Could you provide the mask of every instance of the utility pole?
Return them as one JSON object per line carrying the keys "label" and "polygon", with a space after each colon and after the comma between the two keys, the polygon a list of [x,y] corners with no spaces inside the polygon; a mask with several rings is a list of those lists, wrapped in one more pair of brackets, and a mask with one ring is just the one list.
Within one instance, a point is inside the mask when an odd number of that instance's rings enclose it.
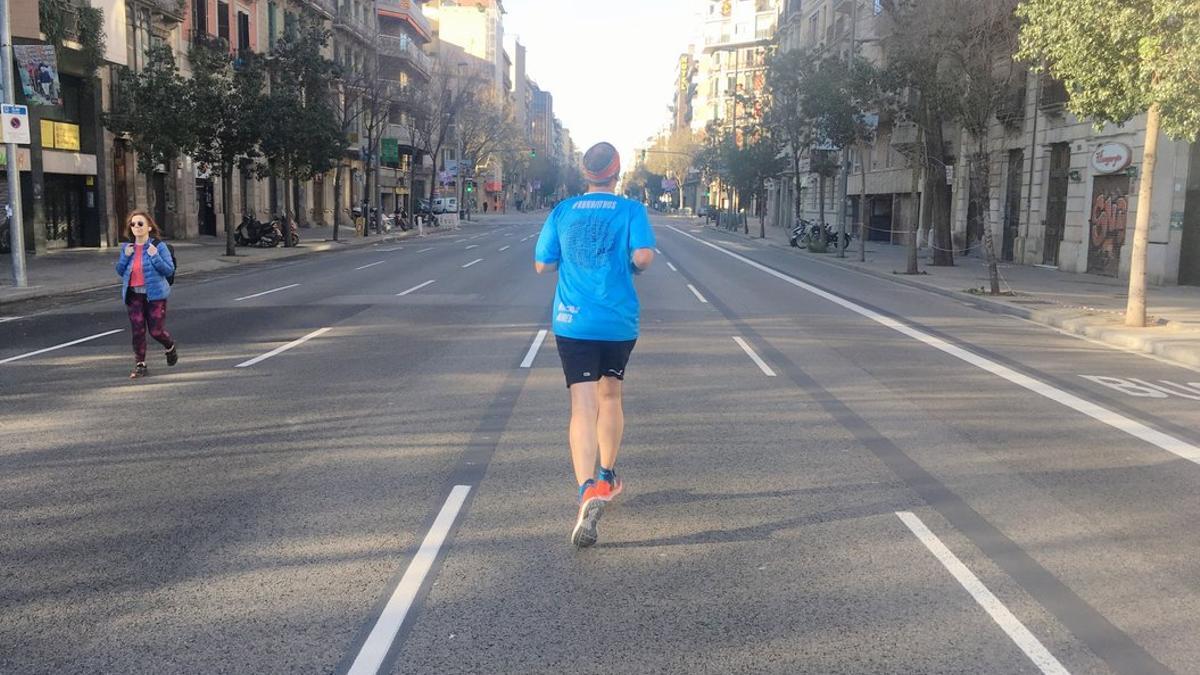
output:
{"label": "utility pole", "polygon": [[[26,272],[23,236],[23,213],[21,201],[18,155],[18,147],[16,143],[6,143],[8,202],[6,209],[9,226],[13,281],[15,287],[26,287],[28,283]],[[13,62],[9,0],[0,0],[0,74],[2,74],[2,91],[0,91],[0,103],[7,104],[15,103],[14,75],[11,68]]]}

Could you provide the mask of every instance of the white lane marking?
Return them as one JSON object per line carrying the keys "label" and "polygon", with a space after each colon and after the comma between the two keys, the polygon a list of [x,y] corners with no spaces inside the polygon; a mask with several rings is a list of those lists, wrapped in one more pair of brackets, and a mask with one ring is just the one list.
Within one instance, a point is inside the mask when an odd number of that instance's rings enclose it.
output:
{"label": "white lane marking", "polygon": [[469,240],[465,238],[457,240],[453,243],[463,243]]}
{"label": "white lane marking", "polygon": [[404,296],[414,292],[423,288],[431,284],[435,283],[435,280],[429,280],[425,282],[404,291],[396,294],[398,296]]}
{"label": "white lane marking", "polygon": [[676,267],[670,262],[669,261],[665,264],[673,271],[678,271]]}
{"label": "white lane marking", "polygon": [[392,252],[402,250],[404,249],[404,246],[395,246],[397,247],[382,248],[379,252]]}
{"label": "white lane marking", "polygon": [[687,284],[687,286],[699,301],[703,303],[707,304],[708,302],[700,292],[691,284]]}
{"label": "white lane marking", "polygon": [[976,576],[925,525],[917,516],[910,512],[895,512],[901,520],[963,587],[1043,673],[1066,674],[1067,670],[1046,648]]}
{"label": "white lane marking", "polygon": [[259,297],[278,292],[294,288],[300,285],[298,282],[297,284],[293,284],[246,296],[235,298],[235,302]]}
{"label": "white lane marking", "polygon": [[302,344],[331,330],[333,327],[325,327],[311,333],[260,356],[250,359],[235,366],[237,368],[243,368],[252,366],[263,361]]}
{"label": "white lane marking", "polygon": [[915,329],[897,320],[885,316],[727,250],[669,226],[667,227],[702,244],[777,278],[836,304],[862,316],[1029,390],[1182,458],[1200,464],[1200,447],[1154,429],[1144,424],[975,354]]}
{"label": "white lane marking", "polygon": [[507,245],[499,249],[499,252],[502,252],[510,248],[510,245]]}
{"label": "white lane marking", "polygon": [[544,341],[548,332],[545,328],[538,332],[520,366],[522,368],[530,368],[535,358],[537,353]]}
{"label": "white lane marking", "polygon": [[740,337],[734,335],[733,339],[747,354],[767,376],[775,378],[776,374],[744,340]]}
{"label": "white lane marking", "polygon": [[123,329],[115,329],[57,345],[50,347],[19,355],[0,360],[0,364],[4,364],[20,360],[52,351],[57,350],[117,333],[123,332]]}
{"label": "white lane marking", "polygon": [[479,245],[475,244],[473,244],[468,246],[463,250],[471,250],[471,249],[479,247]]}
{"label": "white lane marking", "polygon": [[358,267],[355,271],[365,269],[382,264],[387,261],[378,261],[373,263],[372,263]]}
{"label": "white lane marking", "polygon": [[451,491],[432,526],[385,606],[380,616],[348,671],[348,675],[376,675],[420,589],[449,533],[471,489],[470,485],[456,485]]}
{"label": "white lane marking", "polygon": [[428,248],[425,248],[417,251],[417,253],[421,253],[431,251],[434,249],[431,247]]}
{"label": "white lane marking", "polygon": [[0,317],[0,323],[4,323],[19,320],[25,317],[21,316],[14,316],[12,317]]}
{"label": "white lane marking", "polygon": [[656,247],[655,250],[658,255],[662,255],[662,251]]}
{"label": "white lane marking", "polygon": [[479,262],[483,261],[483,259],[476,259],[462,266],[463,269],[468,268],[478,263]]}

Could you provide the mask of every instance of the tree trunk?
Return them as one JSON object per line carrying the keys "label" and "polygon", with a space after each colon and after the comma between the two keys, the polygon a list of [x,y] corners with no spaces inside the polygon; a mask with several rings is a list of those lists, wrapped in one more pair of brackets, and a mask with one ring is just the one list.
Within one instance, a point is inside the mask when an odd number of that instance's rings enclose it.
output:
{"label": "tree trunk", "polygon": [[953,251],[952,224],[947,214],[947,194],[945,181],[944,156],[944,142],[941,119],[935,116],[927,106],[922,106],[921,129],[925,130],[924,155],[924,174],[923,189],[927,200],[932,200],[932,216],[929,227],[934,231],[934,248],[931,264],[935,266],[954,266]]}
{"label": "tree trunk", "polygon": [[221,177],[222,187],[222,203],[224,226],[226,237],[226,255],[231,257],[236,255],[235,232],[232,210],[232,195],[233,183],[232,174],[233,164],[230,162],[223,165]]}
{"label": "tree trunk", "polygon": [[867,237],[867,222],[866,208],[868,203],[867,199],[865,153],[865,143],[859,143],[860,167],[860,185],[861,189],[858,206],[859,226],[858,228],[860,240],[859,249],[859,258],[860,262],[865,262],[865,244]]}
{"label": "tree trunk", "polygon": [[986,146],[986,137],[979,141],[979,159],[980,163],[979,174],[983,196],[983,203],[977,207],[977,212],[983,215],[984,245],[989,277],[989,291],[991,295],[1000,295],[998,268],[992,236],[990,198],[990,154]]}
{"label": "tree trunk", "polygon": [[915,275],[919,273],[918,264],[918,244],[920,213],[920,196],[918,192],[922,170],[928,165],[928,154],[925,150],[924,142],[925,138],[923,127],[918,127],[918,144],[921,148],[919,161],[915,159],[912,163],[912,186],[911,197],[913,204],[911,212],[909,228],[910,235],[908,243],[906,274]]}
{"label": "tree trunk", "polygon": [[793,153],[794,179],[794,187],[795,191],[794,198],[794,208],[793,227],[801,218],[803,205],[802,195],[803,177],[800,172],[800,157],[798,153]]}
{"label": "tree trunk", "polygon": [[823,237],[825,209],[826,178],[823,173],[818,175],[819,177],[819,184],[818,207],[819,217],[816,225]]}
{"label": "tree trunk", "polygon": [[342,192],[344,169],[344,165],[339,161],[335,172],[334,199],[333,234],[332,237],[333,241],[338,241],[340,218],[342,207]]}
{"label": "tree trunk", "polygon": [[759,239],[765,239],[766,196],[765,191],[760,189],[758,201],[758,213],[760,228]]}
{"label": "tree trunk", "polygon": [[1130,262],[1130,273],[1125,325],[1131,327],[1144,327],[1146,323],[1146,262],[1152,205],[1154,172],[1156,167],[1161,108],[1156,102],[1149,108],[1147,120],[1146,138],[1143,154],[1134,234]]}

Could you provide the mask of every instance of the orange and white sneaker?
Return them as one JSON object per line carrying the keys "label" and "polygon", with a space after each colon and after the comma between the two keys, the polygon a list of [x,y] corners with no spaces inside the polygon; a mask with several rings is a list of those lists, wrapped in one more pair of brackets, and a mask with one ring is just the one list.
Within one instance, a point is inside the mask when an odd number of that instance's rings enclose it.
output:
{"label": "orange and white sneaker", "polygon": [[601,499],[607,502],[612,500],[622,492],[623,488],[623,484],[619,477],[613,471],[601,469],[597,482],[601,489]]}
{"label": "orange and white sneaker", "polygon": [[607,494],[606,486],[601,488],[601,484],[590,480],[585,486],[580,495],[580,504],[577,520],[571,534],[571,543],[578,548],[585,548],[594,545],[598,538],[598,522],[602,514],[604,504],[607,499],[602,495]]}

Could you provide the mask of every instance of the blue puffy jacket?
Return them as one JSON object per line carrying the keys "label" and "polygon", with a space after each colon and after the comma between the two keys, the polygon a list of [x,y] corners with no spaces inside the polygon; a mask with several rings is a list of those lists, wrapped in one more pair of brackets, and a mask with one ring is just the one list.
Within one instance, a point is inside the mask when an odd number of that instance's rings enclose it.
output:
{"label": "blue puffy jacket", "polygon": [[[148,244],[142,248],[142,263],[147,299],[153,301],[166,299],[170,294],[171,287],[166,278],[175,272],[174,262],[166,244],[160,241],[157,247],[158,254],[151,256],[148,252]],[[116,271],[123,281],[121,293],[122,301],[126,300],[132,269],[133,255],[126,255],[125,248],[128,244],[121,244],[120,255],[116,264]]]}

